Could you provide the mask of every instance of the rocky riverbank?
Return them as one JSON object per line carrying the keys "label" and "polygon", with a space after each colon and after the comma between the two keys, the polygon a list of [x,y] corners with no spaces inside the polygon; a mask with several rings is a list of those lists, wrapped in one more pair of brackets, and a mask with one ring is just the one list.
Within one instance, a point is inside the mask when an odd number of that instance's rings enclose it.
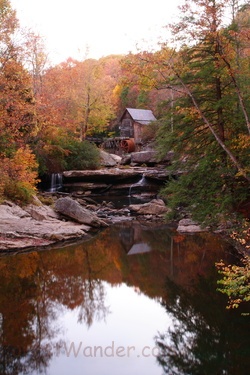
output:
{"label": "rocky riverbank", "polygon": [[[121,167],[122,161],[118,156],[102,153],[103,169],[92,171],[68,171],[63,173],[63,193],[41,194],[41,201],[36,196],[33,203],[21,208],[12,202],[6,201],[0,205],[0,252],[23,251],[32,247],[42,248],[69,241],[81,240],[87,238],[100,229],[120,221],[130,220],[163,221],[168,209],[163,200],[157,198],[160,187],[168,180],[170,173],[162,166],[150,167],[146,164],[155,165],[156,160],[152,159],[156,155],[151,152],[134,153],[130,158],[130,166]],[[120,208],[115,207],[109,198],[116,196],[132,196],[132,194],[145,195],[151,200],[147,203],[137,204],[129,204]],[[204,230],[190,219],[182,219],[176,229],[183,233],[192,233]],[[102,197],[102,202],[98,203],[90,197],[97,196]],[[167,159],[168,164],[171,158],[170,154]],[[45,204],[46,199],[51,202]]]}
{"label": "rocky riverbank", "polygon": [[89,198],[83,199],[74,199],[68,196],[56,198],[54,194],[54,203],[50,206],[43,204],[36,197],[33,204],[21,207],[9,201],[5,201],[0,206],[0,252],[13,251],[20,251],[28,248],[49,246],[61,242],[70,241],[87,238],[97,231],[118,221],[129,220],[133,220],[139,217],[143,220],[163,220],[165,214],[168,210],[163,201],[159,199],[140,205],[133,205],[119,209],[114,208],[113,204],[109,202],[103,202],[99,204]]}
{"label": "rocky riverbank", "polygon": [[[44,204],[36,197],[33,203],[23,207],[19,206],[7,200],[0,205],[0,254],[15,252],[14,253],[28,250],[34,248],[39,249],[53,247],[57,244],[63,245],[65,243],[88,239],[103,228],[121,221],[134,220],[146,222],[165,222],[165,215],[169,210],[162,199],[153,199],[149,202],[140,204],[133,204],[120,208],[115,208],[112,202],[104,201],[99,204],[89,197],[75,198],[69,195],[63,196],[56,194],[53,194],[42,197],[50,201],[50,205]],[[189,218],[185,218],[175,224],[177,232],[186,234],[201,232],[208,229],[202,228],[196,223]]]}
{"label": "rocky riverbank", "polygon": [[[145,172],[145,168],[119,167],[123,158],[101,151],[102,166],[101,170],[87,171],[68,171],[63,173],[63,193],[49,194],[41,197],[50,199],[50,205],[42,203],[38,198],[34,198],[34,203],[22,208],[12,202],[6,201],[0,205],[0,251],[4,252],[24,250],[28,248],[49,246],[57,243],[87,238],[97,231],[106,226],[122,220],[133,220],[139,217],[145,220],[162,220],[167,209],[163,201],[158,199],[153,199],[157,194],[159,187],[158,180],[163,181],[169,176],[162,169],[155,171],[150,167],[148,177],[147,186],[138,184]],[[108,200],[99,204],[89,197],[96,194],[103,198],[104,192],[110,196],[123,195],[128,196],[131,186],[133,186],[133,193],[141,193],[141,189],[152,198],[151,202],[140,206],[125,207],[118,209]],[[143,153],[144,158],[139,160],[137,164],[145,163],[146,158],[153,158],[151,154]],[[50,190],[54,192],[55,188]]]}

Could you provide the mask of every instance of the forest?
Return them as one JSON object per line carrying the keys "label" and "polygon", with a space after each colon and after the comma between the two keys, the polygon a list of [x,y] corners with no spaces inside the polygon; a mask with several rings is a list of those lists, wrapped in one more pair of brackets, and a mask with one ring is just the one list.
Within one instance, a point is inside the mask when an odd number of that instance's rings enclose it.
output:
{"label": "forest", "polygon": [[119,135],[118,120],[126,107],[152,109],[158,121],[153,125],[148,126],[143,135],[145,141],[153,142],[160,156],[171,150],[174,154],[173,169],[185,172],[178,180],[170,181],[162,192],[168,206],[172,208],[172,219],[178,218],[178,212],[188,211],[197,221],[213,226],[234,227],[231,236],[248,250],[250,201],[249,185],[250,177],[249,161],[250,107],[249,85],[250,81],[250,6],[248,2],[233,0],[186,0],[179,10],[179,21],[166,26],[170,34],[169,40],[162,41],[155,50],[142,51],[124,56],[110,55],[97,60],[86,57],[82,62],[70,58],[54,66],[49,63],[49,57],[42,37],[29,30],[21,28],[15,12],[12,8],[9,0],[0,0],[0,200],[9,199],[23,204],[29,202],[37,191],[38,184],[43,175],[74,169],[99,169],[99,153],[97,147],[88,141],[88,137],[109,137]]}

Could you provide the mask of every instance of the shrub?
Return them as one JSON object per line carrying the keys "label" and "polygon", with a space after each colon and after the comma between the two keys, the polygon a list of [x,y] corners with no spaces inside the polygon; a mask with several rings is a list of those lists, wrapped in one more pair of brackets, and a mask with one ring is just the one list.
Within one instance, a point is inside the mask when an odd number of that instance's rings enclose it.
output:
{"label": "shrub", "polygon": [[74,170],[72,169],[78,170],[95,169],[99,168],[100,164],[100,156],[98,148],[93,144],[87,141],[81,142],[80,141],[71,139],[69,143],[66,146],[68,150],[68,154],[65,158],[66,170]]}

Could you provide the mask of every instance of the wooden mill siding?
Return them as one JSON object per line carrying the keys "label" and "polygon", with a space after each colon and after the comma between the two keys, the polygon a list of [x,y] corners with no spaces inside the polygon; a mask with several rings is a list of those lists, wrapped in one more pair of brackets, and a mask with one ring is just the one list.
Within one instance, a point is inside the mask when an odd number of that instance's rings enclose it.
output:
{"label": "wooden mill siding", "polygon": [[134,123],[133,119],[129,113],[130,112],[125,112],[124,115],[121,120],[120,132],[120,136],[123,137],[134,138],[134,129],[133,125]]}

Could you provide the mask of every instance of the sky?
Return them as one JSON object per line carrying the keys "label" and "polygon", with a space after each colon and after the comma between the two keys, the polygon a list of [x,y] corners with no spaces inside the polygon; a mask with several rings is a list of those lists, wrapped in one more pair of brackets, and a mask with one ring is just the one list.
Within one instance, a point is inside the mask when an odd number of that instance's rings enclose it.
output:
{"label": "sky", "polygon": [[123,2],[115,0],[10,0],[13,9],[15,9],[21,26],[30,28],[44,38],[47,52],[52,63],[59,63],[70,57],[80,60],[87,58],[99,58],[113,54],[124,54],[137,51],[137,46],[150,49],[165,35],[164,26],[173,20],[178,11],[177,7],[183,0],[127,0]]}

